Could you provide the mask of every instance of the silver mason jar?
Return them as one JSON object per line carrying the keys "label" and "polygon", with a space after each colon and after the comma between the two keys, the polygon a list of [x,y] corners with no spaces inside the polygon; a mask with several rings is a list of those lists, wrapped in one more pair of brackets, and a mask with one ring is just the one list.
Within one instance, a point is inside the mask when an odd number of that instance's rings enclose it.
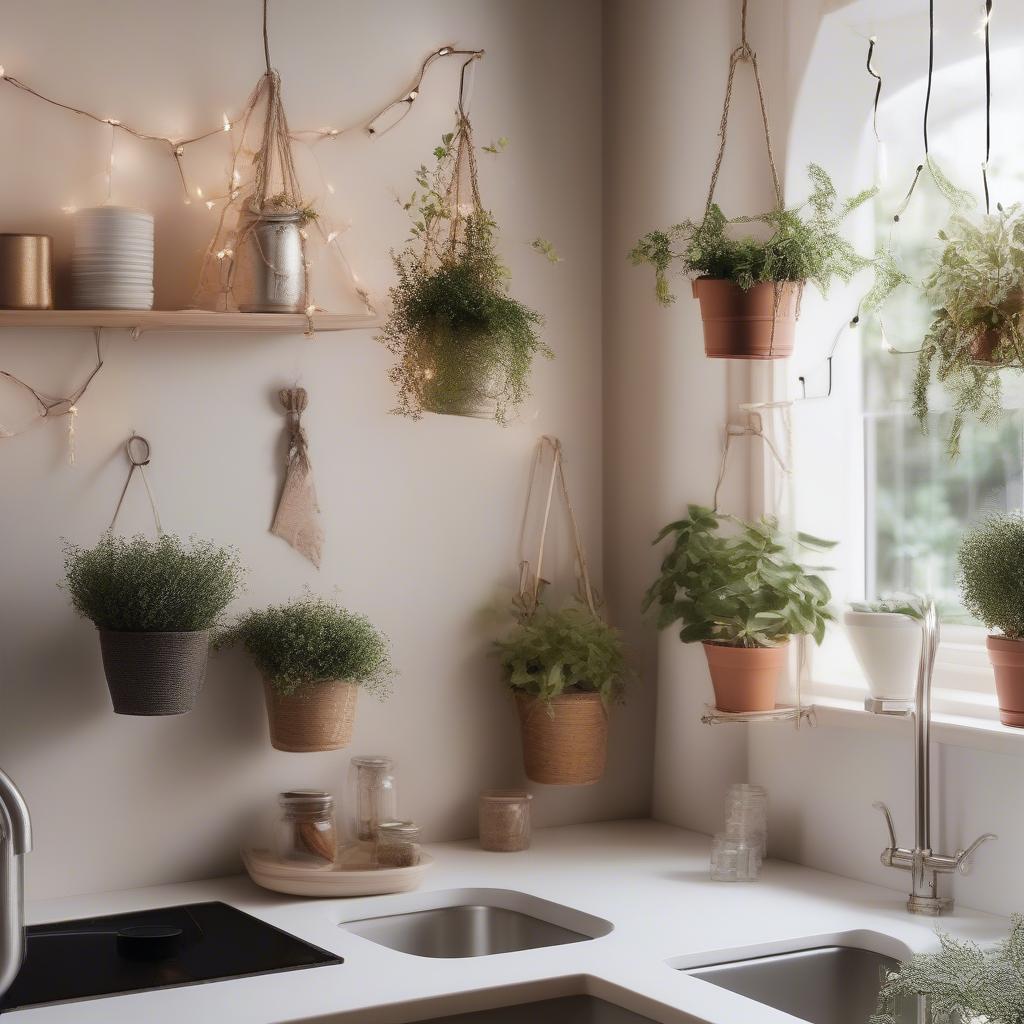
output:
{"label": "silver mason jar", "polygon": [[231,289],[240,312],[289,313],[301,312],[305,309],[306,289],[305,257],[299,212],[258,212],[247,208],[240,217],[236,247],[236,259]]}

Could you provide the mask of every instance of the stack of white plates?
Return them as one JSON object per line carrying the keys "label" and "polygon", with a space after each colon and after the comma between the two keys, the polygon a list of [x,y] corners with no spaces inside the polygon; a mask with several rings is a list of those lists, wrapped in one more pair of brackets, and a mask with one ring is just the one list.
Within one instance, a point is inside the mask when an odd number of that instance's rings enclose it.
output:
{"label": "stack of white plates", "polygon": [[72,279],[75,307],[90,309],[152,309],[154,296],[153,283],[154,224],[152,215],[144,211],[114,206],[104,206],[79,211],[75,216]]}

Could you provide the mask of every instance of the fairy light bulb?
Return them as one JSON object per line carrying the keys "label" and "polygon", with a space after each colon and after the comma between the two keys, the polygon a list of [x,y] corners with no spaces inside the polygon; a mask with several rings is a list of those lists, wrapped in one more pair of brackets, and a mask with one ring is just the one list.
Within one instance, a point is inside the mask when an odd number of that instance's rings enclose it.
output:
{"label": "fairy light bulb", "polygon": [[180,145],[177,145],[174,150],[175,156],[180,158],[184,155],[185,151],[184,146]]}
{"label": "fairy light bulb", "polygon": [[311,304],[306,307],[305,312],[306,316],[312,316],[316,312],[316,308],[315,304]]}
{"label": "fairy light bulb", "polygon": [[408,102],[413,102],[417,98],[419,94],[418,90],[414,89],[410,91],[407,97]]}
{"label": "fairy light bulb", "polygon": [[71,215],[77,212],[77,205],[70,204],[60,207],[61,212],[67,215]]}
{"label": "fairy light bulb", "polygon": [[207,200],[205,204],[208,210],[213,210],[215,203],[213,200]]}
{"label": "fairy light bulb", "polygon": [[5,69],[3,65],[0,65],[0,78],[2,78],[6,77],[6,74]]}
{"label": "fairy light bulb", "polygon": [[331,183],[328,182],[326,186],[329,194],[333,195],[336,191],[335,186]]}
{"label": "fairy light bulb", "polygon": [[105,118],[105,122],[113,127],[121,126],[121,120],[114,118]]}
{"label": "fairy light bulb", "polygon": [[232,181],[233,185],[237,187],[241,182],[241,175],[237,168],[232,171]]}
{"label": "fairy light bulb", "polygon": [[337,231],[332,230],[332,231],[328,233],[326,240],[327,244],[331,243],[336,239],[338,235]]}
{"label": "fairy light bulb", "polygon": [[223,122],[223,132],[230,132],[232,125],[226,113],[222,114]]}
{"label": "fairy light bulb", "polygon": [[202,187],[196,186],[195,193],[198,198],[203,198],[203,192]]}
{"label": "fairy light bulb", "polygon": [[447,46],[444,46],[437,51],[438,56],[446,56],[453,52],[451,47]]}

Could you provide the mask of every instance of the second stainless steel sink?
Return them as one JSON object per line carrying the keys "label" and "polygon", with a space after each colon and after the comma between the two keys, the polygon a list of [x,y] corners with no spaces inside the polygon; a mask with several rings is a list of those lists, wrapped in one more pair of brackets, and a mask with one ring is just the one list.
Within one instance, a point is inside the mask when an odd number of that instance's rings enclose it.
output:
{"label": "second stainless steel sink", "polygon": [[[876,1008],[880,987],[885,974],[900,966],[895,959],[869,950],[847,946],[827,946],[688,969],[686,973],[792,1015],[811,1024],[864,1024]],[[917,1011],[916,1002],[908,1002],[896,1016],[900,1024],[915,1024]]]}
{"label": "second stainless steel sink", "polygon": [[446,893],[426,894],[412,906],[403,907],[404,912],[342,922],[341,927],[364,938],[403,953],[432,958],[463,958],[492,955],[580,942],[603,936],[612,930],[611,924],[601,919],[524,894],[502,890],[461,890]]}

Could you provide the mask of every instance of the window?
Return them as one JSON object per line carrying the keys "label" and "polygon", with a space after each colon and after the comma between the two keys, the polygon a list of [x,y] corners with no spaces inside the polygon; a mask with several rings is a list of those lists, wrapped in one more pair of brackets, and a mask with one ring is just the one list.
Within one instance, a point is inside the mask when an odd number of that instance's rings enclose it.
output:
{"label": "window", "polygon": [[[935,678],[937,709],[995,718],[992,675],[984,649],[984,630],[963,612],[955,582],[956,552],[963,529],[986,512],[1024,507],[1024,381],[1013,373],[1004,379],[1004,417],[992,424],[970,423],[964,430],[960,460],[951,463],[944,449],[952,414],[943,388],[932,385],[927,433],[923,433],[909,406],[917,350],[932,316],[918,289],[904,288],[891,299],[880,315],[840,334],[830,368],[827,359],[839,326],[854,313],[864,280],[823,300],[808,293],[792,375],[804,378],[799,388],[788,382],[789,395],[803,391],[813,398],[792,408],[793,512],[801,528],[841,541],[831,582],[838,603],[901,591],[930,592],[943,610],[943,641]],[[790,196],[807,192],[803,169],[812,158],[824,164],[847,195],[874,179],[880,187],[876,200],[851,225],[862,252],[889,243],[912,278],[922,280],[940,244],[935,236],[951,210],[925,172],[898,224],[892,222],[922,155],[921,127],[926,67],[921,57],[928,24],[919,18],[879,23],[866,4],[852,4],[852,12],[827,17],[795,108],[787,184]],[[959,185],[980,194],[985,135],[984,64],[981,40],[975,35],[978,11],[943,12],[929,124],[930,151],[941,169]],[[994,199],[1008,204],[1024,197],[1015,141],[1024,16],[1017,12],[1001,22],[993,41],[993,151],[989,177]],[[815,692],[859,700],[865,688],[842,630],[836,629],[810,663]],[[852,64],[867,34],[880,37],[876,60],[887,71],[878,117],[881,147],[872,133],[870,91],[862,81],[848,89],[834,83],[836,52],[847,52]],[[822,129],[830,115],[836,124]]]}

